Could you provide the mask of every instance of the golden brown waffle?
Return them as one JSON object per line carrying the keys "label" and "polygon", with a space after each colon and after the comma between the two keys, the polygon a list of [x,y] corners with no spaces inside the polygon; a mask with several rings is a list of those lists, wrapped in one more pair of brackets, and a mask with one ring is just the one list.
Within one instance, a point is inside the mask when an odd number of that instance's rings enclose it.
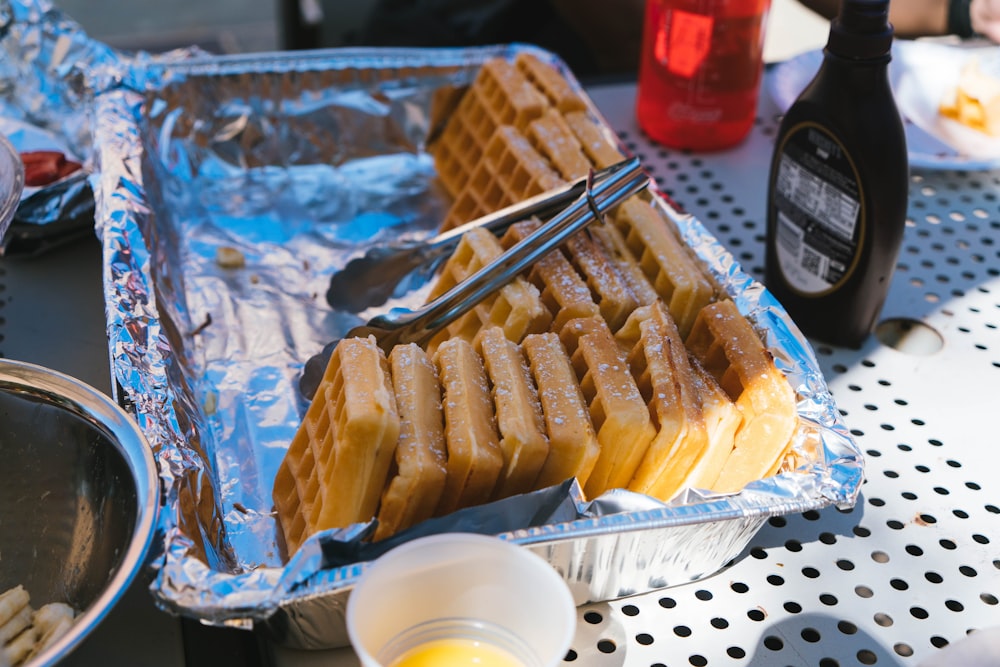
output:
{"label": "golden brown waffle", "polygon": [[657,431],[628,486],[632,490],[668,501],[681,489],[690,470],[705,452],[708,442],[701,406],[701,399],[688,359],[688,352],[673,321],[661,301],[635,311],[616,335],[618,342],[630,350],[628,361],[633,374],[656,422]]}
{"label": "golden brown waffle", "polygon": [[634,196],[622,203],[611,216],[636,261],[660,297],[666,304],[682,335],[687,336],[700,309],[715,298],[715,289],[702,267],[678,237],[661,211],[638,196]]}
{"label": "golden brown waffle", "polygon": [[570,84],[568,80],[550,64],[543,61],[534,54],[522,52],[515,57],[515,66],[545,97],[551,105],[561,113],[585,109],[587,106],[584,100]]}
{"label": "golden brown waffle", "polygon": [[293,554],[307,537],[317,531],[370,520],[375,514],[397,443],[400,425],[386,357],[372,338],[348,338],[341,340],[335,348],[313,400],[276,475],[273,497],[289,555]]}
{"label": "golden brown waffle", "polygon": [[600,453],[600,447],[585,399],[565,348],[554,333],[528,335],[522,343],[537,388],[549,441],[549,453],[536,482],[538,489],[553,485],[575,477],[581,486],[585,485]]}
{"label": "golden brown waffle", "polygon": [[559,112],[554,109],[548,109],[543,115],[530,123],[525,134],[532,145],[567,182],[586,176],[591,168],[590,161],[583,152],[578,141]]}
{"label": "golden brown waffle", "polygon": [[568,322],[561,331],[560,338],[569,353],[600,444],[600,455],[584,488],[588,497],[595,497],[609,489],[627,487],[655,433],[648,408],[632,376],[623,352],[614,339],[606,323],[601,318],[587,318]]}
{"label": "golden brown waffle", "polygon": [[638,307],[639,303],[622,276],[604,253],[592,240],[587,231],[573,235],[565,244],[565,249],[573,265],[585,280],[599,309],[601,314],[608,326],[615,330],[622,326],[630,313]]}
{"label": "golden brown waffle", "polygon": [[608,167],[622,161],[624,157],[617,145],[608,134],[604,126],[592,115],[586,111],[573,111],[564,114],[567,124],[578,140],[584,153],[589,159],[595,168],[599,169]]}
{"label": "golden brown waffle", "polygon": [[744,418],[742,424],[736,433],[733,451],[727,459],[713,488],[719,491],[738,491],[749,482],[763,478],[785,454],[798,421],[794,392],[751,326],[731,300],[726,299],[706,306],[700,313],[686,341],[688,348],[733,400]]}
{"label": "golden brown waffle", "polygon": [[436,514],[446,514],[459,508],[481,504],[490,500],[499,475],[503,467],[503,456],[500,448],[493,403],[482,361],[469,342],[459,338],[443,341],[434,357],[443,390],[442,402],[445,422],[445,437],[448,449],[446,483]]}
{"label": "golden brown waffle", "polygon": [[530,120],[539,117],[547,106],[547,101],[512,63],[501,58],[494,58],[483,64],[470,88],[463,97],[434,147],[435,161],[439,177],[446,190],[454,197],[458,196],[471,174],[484,156],[484,152],[495,130],[502,125],[510,125],[522,131]]}
{"label": "golden brown waffle", "polygon": [[650,305],[660,301],[659,296],[640,267],[630,253],[621,234],[616,227],[610,224],[596,224],[587,228],[594,243],[613,266],[624,281],[629,290],[639,305]]}
{"label": "golden brown waffle", "polygon": [[489,381],[500,439],[499,443],[503,456],[503,467],[493,493],[494,499],[532,491],[548,454],[549,444],[545,431],[540,402],[524,356],[519,346],[506,338],[500,327],[488,327],[480,333],[475,342],[476,348],[482,359]]}
{"label": "golden brown waffle", "polygon": [[[432,352],[444,339],[459,337],[471,342],[484,327],[491,325],[501,326],[509,339],[518,342],[527,334],[545,331],[551,321],[551,315],[542,302],[538,289],[520,276],[479,303],[471,310],[453,322],[432,338],[427,349]],[[503,251],[501,244],[488,230],[477,228],[470,231],[463,236],[452,256],[446,261],[430,293],[430,300],[443,294],[490,262],[497,258]]]}
{"label": "golden brown waffle", "polygon": [[742,415],[728,395],[721,388],[715,378],[708,373],[697,359],[690,357],[689,361],[701,400],[702,411],[708,439],[708,445],[703,455],[689,471],[681,487],[699,488],[709,490],[717,490],[715,485],[721,471],[733,449],[736,433],[743,421]]}
{"label": "golden brown waffle", "polygon": [[374,540],[380,540],[432,516],[439,502],[445,484],[447,455],[441,401],[441,389],[434,363],[423,350],[413,343],[395,346],[389,356],[390,368],[400,421],[400,431],[395,456],[394,470],[382,495]]}
{"label": "golden brown waffle", "polygon": [[[539,290],[541,300],[553,318],[551,329],[558,332],[566,321],[573,319],[599,315],[599,310],[592,298],[590,290],[562,252],[554,251],[543,257],[527,272],[527,280]],[[536,218],[511,225],[501,240],[502,247],[508,249],[524,239],[539,227],[540,223]]]}
{"label": "golden brown waffle", "polygon": [[490,137],[478,161],[469,167],[471,176],[458,193],[441,226],[443,232],[561,185],[565,182],[516,127],[504,125],[497,128]]}

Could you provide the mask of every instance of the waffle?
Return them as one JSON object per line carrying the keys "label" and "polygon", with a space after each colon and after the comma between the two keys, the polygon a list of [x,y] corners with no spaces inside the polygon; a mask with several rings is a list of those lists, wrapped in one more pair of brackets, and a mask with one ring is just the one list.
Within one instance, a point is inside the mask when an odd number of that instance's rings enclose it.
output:
{"label": "waffle", "polygon": [[389,356],[390,369],[400,422],[400,431],[390,480],[383,493],[377,517],[379,522],[373,539],[380,540],[432,516],[443,492],[446,474],[446,448],[441,401],[441,389],[434,364],[425,352],[414,343],[395,346]]}
{"label": "waffle", "polygon": [[293,554],[307,537],[318,530],[343,527],[374,517],[399,437],[399,416],[386,358],[373,338],[349,338],[338,341],[317,391],[276,475],[273,497],[289,555]]}
{"label": "waffle", "polygon": [[501,58],[494,58],[483,64],[476,77],[449,120],[434,148],[435,162],[441,183],[452,197],[457,197],[484,156],[484,150],[497,128],[503,125],[511,125],[518,130],[523,130],[531,120],[540,116],[548,105],[546,99],[513,64]]}
{"label": "waffle", "polygon": [[[600,311],[592,298],[590,290],[562,252],[554,251],[539,259],[527,273],[527,279],[539,291],[541,300],[553,319],[552,330],[559,331],[565,322],[574,319],[599,315]],[[539,227],[540,223],[536,218],[515,224],[508,228],[500,242],[506,250],[525,239],[528,235]]]}
{"label": "waffle", "polygon": [[[544,331],[551,323],[551,315],[542,302],[541,297],[536,287],[519,276],[485,299],[434,336],[428,345],[428,351],[432,352],[445,339],[458,337],[470,341],[485,327],[491,325],[501,326],[509,339],[518,342],[527,334]],[[486,229],[476,228],[464,234],[452,256],[446,261],[429,295],[429,299],[433,299],[448,291],[502,254],[503,249],[498,240]]]}
{"label": "waffle", "polygon": [[635,195],[623,202],[611,216],[637,263],[659,296],[666,304],[682,335],[687,336],[700,309],[714,299],[715,291],[713,285],[699,264],[691,255],[686,247],[670,228],[670,222],[652,205]]}
{"label": "waffle", "polygon": [[612,166],[625,158],[615,143],[609,138],[604,127],[588,111],[573,111],[564,114],[565,120],[580,144],[583,151],[595,168],[601,169]]}
{"label": "waffle", "polygon": [[592,293],[594,301],[598,304],[601,316],[612,329],[617,329],[622,326],[630,313],[638,307],[639,303],[616,268],[593,241],[587,232],[572,235],[566,242],[565,248],[573,265],[585,280]]}
{"label": "waffle", "polygon": [[798,420],[794,393],[749,323],[738,310],[734,302],[727,299],[706,306],[699,314],[687,340],[687,347],[732,399],[744,419],[736,433],[733,450],[727,459],[713,488],[721,492],[737,491],[750,482],[764,477],[778,465],[789,445]]}
{"label": "waffle", "polygon": [[499,443],[503,456],[503,467],[493,493],[494,499],[532,491],[548,454],[549,444],[545,431],[540,402],[523,353],[518,345],[507,339],[500,327],[488,327],[482,331],[475,341],[476,348],[483,361],[490,385],[500,439]]}
{"label": "waffle", "polygon": [[688,352],[673,321],[662,302],[637,309],[615,336],[618,342],[630,350],[628,361],[643,396],[656,420],[657,431],[627,488],[667,501],[671,499],[682,487],[690,470],[704,454],[709,441],[702,414],[701,399],[688,358]]}
{"label": "waffle", "polygon": [[592,225],[588,228],[591,238],[597,247],[613,266],[621,277],[631,294],[640,305],[650,305],[660,301],[659,296],[640,267],[632,257],[623,237],[615,226],[606,225]]}
{"label": "waffle", "polygon": [[591,163],[583,151],[577,139],[559,112],[554,109],[548,109],[543,115],[529,124],[525,135],[534,147],[566,181],[571,181],[587,175],[591,168]]}
{"label": "waffle", "polygon": [[584,487],[587,497],[594,497],[611,488],[625,488],[630,481],[655,433],[649,410],[631,374],[625,357],[604,320],[596,317],[570,321],[561,329],[560,338],[569,353],[600,444],[600,454]]}
{"label": "waffle", "polygon": [[689,355],[690,364],[701,401],[702,413],[706,429],[708,441],[705,452],[689,471],[681,487],[697,488],[715,491],[719,475],[734,446],[736,433],[743,421],[742,415],[728,395],[721,388],[715,378],[708,373],[697,359]]}
{"label": "waffle", "polygon": [[522,343],[537,389],[549,442],[549,452],[536,482],[538,489],[553,485],[575,477],[581,486],[585,485],[600,453],[600,445],[583,395],[569,357],[557,335],[552,332],[527,336]]}
{"label": "waffle", "polygon": [[445,487],[437,508],[436,514],[447,514],[458,508],[481,504],[490,500],[499,475],[503,467],[503,455],[500,447],[493,405],[483,364],[470,343],[459,337],[442,342],[434,357],[443,390],[442,401],[445,425],[445,436],[448,450]]}
{"label": "waffle", "polygon": [[478,161],[469,168],[471,176],[458,193],[441,226],[441,231],[446,231],[487,214],[562,185],[564,181],[548,162],[515,127],[506,125],[497,128],[490,137]]}
{"label": "waffle", "polygon": [[588,105],[570,84],[568,80],[550,64],[543,61],[534,54],[523,52],[515,57],[515,66],[536,89],[540,91],[551,105],[561,113],[585,109]]}

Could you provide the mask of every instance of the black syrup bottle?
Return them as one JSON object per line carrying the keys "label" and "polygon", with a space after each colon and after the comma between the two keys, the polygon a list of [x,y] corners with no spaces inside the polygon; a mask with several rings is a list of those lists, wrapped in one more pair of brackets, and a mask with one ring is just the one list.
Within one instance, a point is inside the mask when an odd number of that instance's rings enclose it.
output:
{"label": "black syrup bottle", "polygon": [[889,83],[888,70],[893,31],[888,21],[888,0],[842,0],[838,17],[832,22],[823,62],[816,76],[787,111],[777,136],[768,186],[765,283],[800,328],[811,337],[836,345],[859,347],[872,331],[887,294],[905,228],[909,174],[904,131]]}

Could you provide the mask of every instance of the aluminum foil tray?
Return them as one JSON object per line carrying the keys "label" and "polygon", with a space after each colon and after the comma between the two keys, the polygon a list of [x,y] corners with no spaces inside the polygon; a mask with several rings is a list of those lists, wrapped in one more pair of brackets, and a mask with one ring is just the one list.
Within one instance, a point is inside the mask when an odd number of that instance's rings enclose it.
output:
{"label": "aluminum foil tray", "polygon": [[[286,645],[307,648],[345,646],[344,605],[353,583],[367,562],[392,543],[367,544],[365,525],[315,536],[286,564],[281,558],[271,500],[272,479],[307,405],[296,389],[305,360],[374,312],[334,312],[324,298],[331,274],[375,242],[432,234],[448,205],[425,147],[439,127],[437,105],[462,91],[485,60],[529,50],[555,64],[575,87],[580,85],[559,59],[529,46],[506,45],[472,49],[356,49],[192,59],[167,63],[138,63],[122,69],[118,84],[96,93],[94,122],[96,222],[104,253],[104,283],[110,351],[119,400],[130,405],[156,452],[162,484],[161,543],[152,590],[161,608],[214,624],[256,626]],[[715,572],[736,556],[769,516],[855,503],[863,476],[863,458],[840,419],[810,348],[772,297],[748,276],[698,221],[659,201],[699,256],[754,323],[798,393],[801,424],[785,471],[728,497],[689,492],[669,504],[620,490],[585,503],[575,482],[422,523],[396,541],[429,532],[462,529],[499,535],[543,555],[566,578],[579,603],[610,599],[695,580]],[[217,261],[220,247],[245,259],[239,268]],[[386,307],[420,300],[420,284],[390,302]]]}

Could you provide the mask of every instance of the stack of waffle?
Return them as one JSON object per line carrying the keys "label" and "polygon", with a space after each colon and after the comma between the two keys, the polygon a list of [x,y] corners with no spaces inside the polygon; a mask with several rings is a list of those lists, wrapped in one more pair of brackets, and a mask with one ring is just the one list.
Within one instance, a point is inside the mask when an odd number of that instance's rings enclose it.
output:
{"label": "stack of waffle", "polygon": [[[607,216],[607,224],[594,224],[437,334],[426,347],[398,346],[386,357],[371,338],[341,340],[275,481],[274,498],[289,554],[315,531],[377,518],[377,540],[426,518],[576,478],[589,498],[620,487],[668,500],[688,486],[729,493],[779,470],[797,422],[794,393],[747,320],[713,282],[661,209],[645,193],[629,198]],[[458,106],[433,149],[441,182],[455,199],[442,228],[451,228],[624,159],[615,143],[583,99],[551,65],[524,52],[512,62],[500,58],[486,63]],[[513,226],[500,239],[481,229],[467,232],[439,274],[430,298],[443,293],[528,235],[540,222],[528,219]]]}

